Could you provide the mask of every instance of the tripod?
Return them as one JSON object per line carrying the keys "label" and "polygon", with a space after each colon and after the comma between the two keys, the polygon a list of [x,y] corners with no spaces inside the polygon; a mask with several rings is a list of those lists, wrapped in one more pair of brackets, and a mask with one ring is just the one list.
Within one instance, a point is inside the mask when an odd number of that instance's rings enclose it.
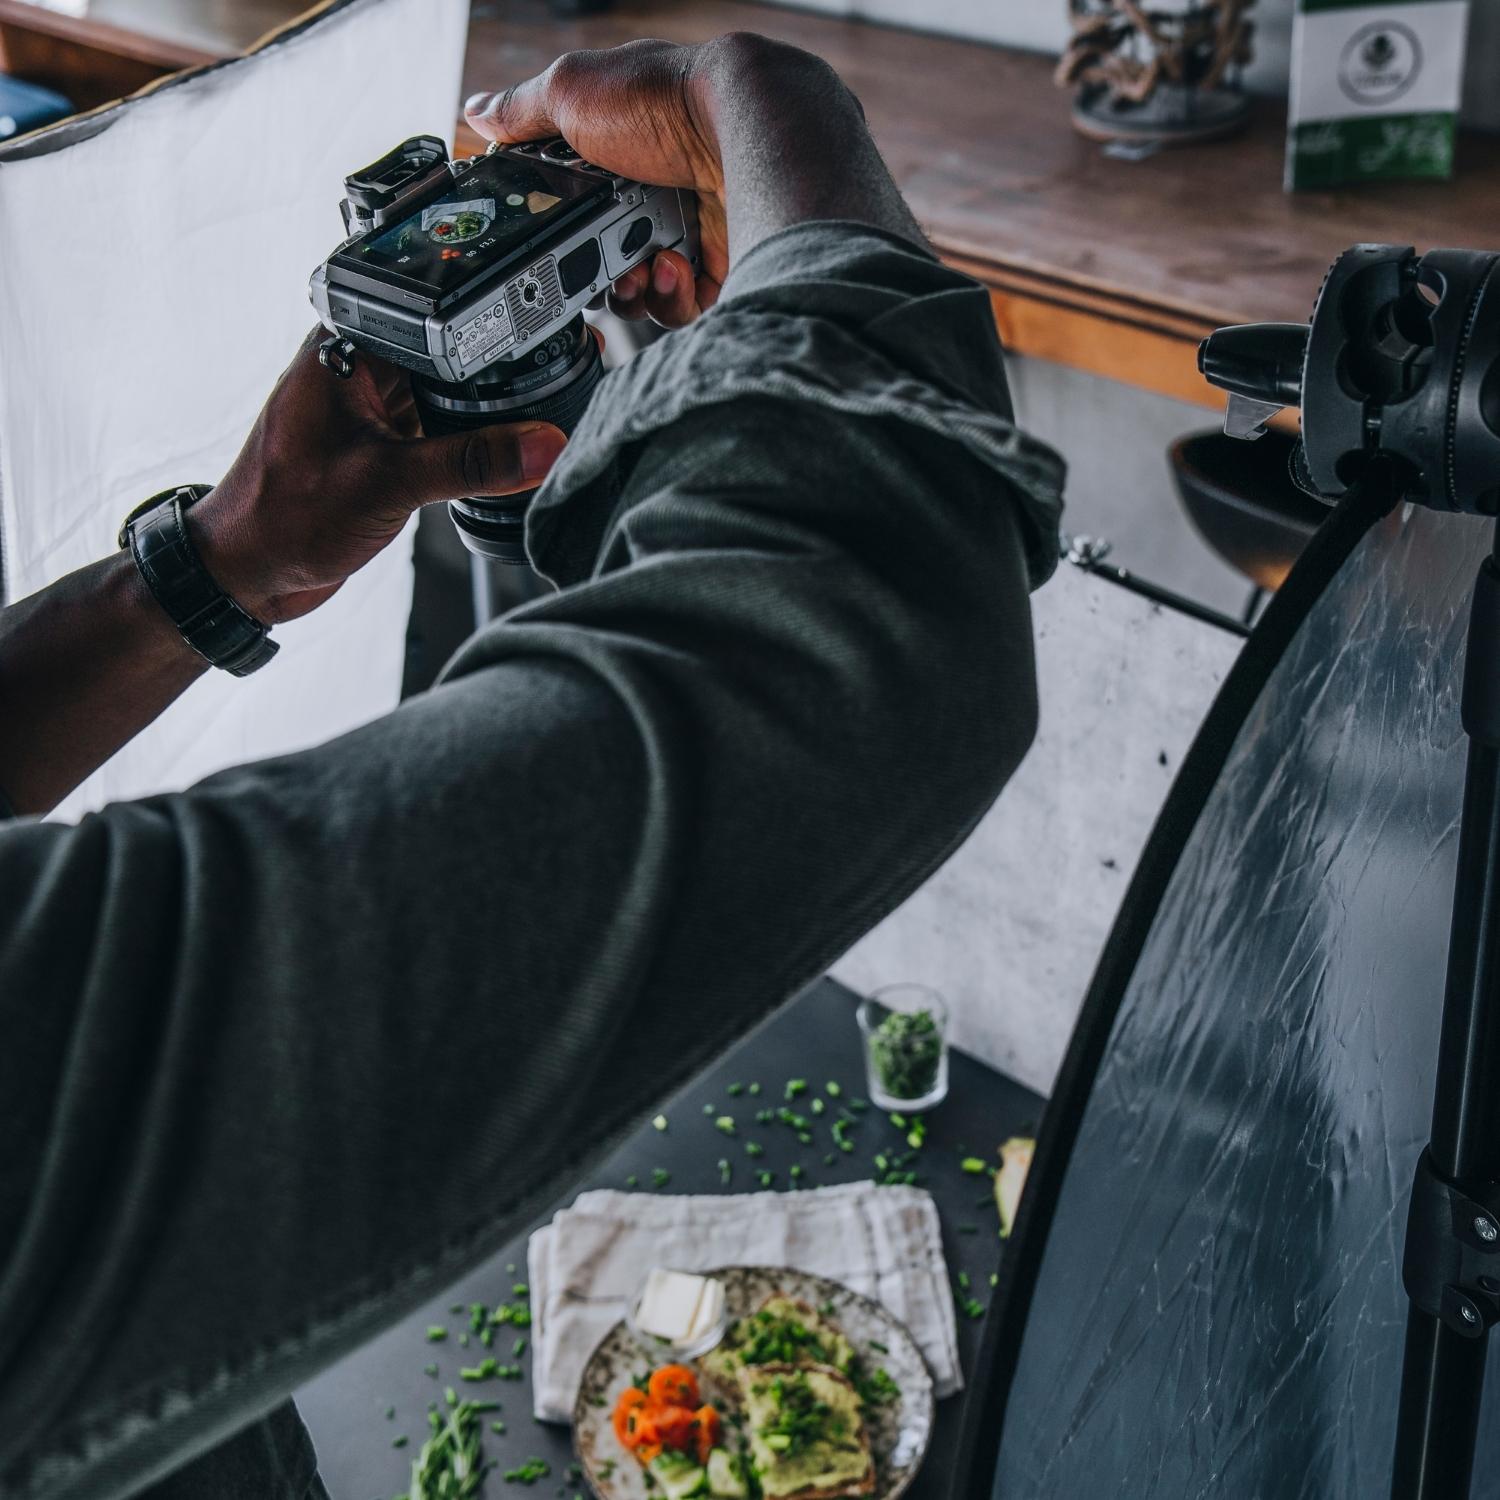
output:
{"label": "tripod", "polygon": [[[1469,742],[1430,1144],[1421,1154],[1413,1184],[1401,1278],[1410,1301],[1390,1492],[1393,1500],[1464,1500],[1471,1487],[1489,1331],[1500,1319],[1500,528],[1474,585],[1460,712]],[[1500,255],[1446,249],[1418,258],[1412,248],[1371,245],[1349,250],[1329,271],[1309,325],[1250,325],[1219,330],[1200,348],[1200,369],[1230,395],[1225,432],[1253,440],[1281,407],[1301,406],[1303,435],[1293,475],[1310,492],[1334,498],[1356,483],[1382,487],[1390,498],[1491,518],[1500,512]]]}

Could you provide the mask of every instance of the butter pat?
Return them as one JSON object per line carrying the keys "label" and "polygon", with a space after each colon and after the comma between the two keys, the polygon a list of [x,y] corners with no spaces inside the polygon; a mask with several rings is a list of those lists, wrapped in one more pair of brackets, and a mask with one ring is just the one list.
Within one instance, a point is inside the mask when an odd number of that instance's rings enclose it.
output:
{"label": "butter pat", "polygon": [[675,1345],[692,1345],[708,1335],[723,1319],[724,1287],[717,1279],[657,1267],[651,1270],[641,1292],[634,1319],[638,1331]]}

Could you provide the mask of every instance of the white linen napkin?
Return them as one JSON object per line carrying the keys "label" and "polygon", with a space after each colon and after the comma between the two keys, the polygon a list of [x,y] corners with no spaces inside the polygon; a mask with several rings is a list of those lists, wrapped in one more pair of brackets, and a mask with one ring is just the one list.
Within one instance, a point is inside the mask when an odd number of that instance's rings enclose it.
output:
{"label": "white linen napkin", "polygon": [[938,1398],[961,1389],[954,1308],[934,1200],[922,1190],[859,1182],[796,1192],[693,1196],[599,1190],[585,1193],[531,1236],[527,1252],[532,1312],[534,1410],[538,1421],[569,1422],[583,1370],[594,1348],[626,1311],[627,1302],[653,1264],[698,1272],[734,1264],[783,1266],[829,1277],[883,1304],[908,1329],[927,1362]]}

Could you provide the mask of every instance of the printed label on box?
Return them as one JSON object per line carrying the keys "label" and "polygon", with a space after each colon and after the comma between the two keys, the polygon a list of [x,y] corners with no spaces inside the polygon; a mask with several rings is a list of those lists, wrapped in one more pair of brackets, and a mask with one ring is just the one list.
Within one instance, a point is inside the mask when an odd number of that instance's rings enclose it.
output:
{"label": "printed label on box", "polygon": [[1407,177],[1451,176],[1457,112],[1461,92],[1469,0],[1390,0],[1384,4],[1352,4],[1345,0],[1299,0],[1294,26],[1286,180],[1289,189],[1326,187],[1353,181]]}

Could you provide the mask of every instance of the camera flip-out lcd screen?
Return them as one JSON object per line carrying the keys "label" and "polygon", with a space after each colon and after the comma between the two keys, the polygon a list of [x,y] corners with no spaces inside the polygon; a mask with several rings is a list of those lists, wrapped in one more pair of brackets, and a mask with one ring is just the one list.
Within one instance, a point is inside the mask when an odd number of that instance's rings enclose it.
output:
{"label": "camera flip-out lcd screen", "polygon": [[570,209],[608,193],[608,185],[540,162],[531,164],[496,156],[485,158],[432,199],[395,224],[387,225],[336,258],[352,268],[389,272],[420,284],[440,296],[462,285],[490,265],[506,257],[538,231],[567,216]]}

